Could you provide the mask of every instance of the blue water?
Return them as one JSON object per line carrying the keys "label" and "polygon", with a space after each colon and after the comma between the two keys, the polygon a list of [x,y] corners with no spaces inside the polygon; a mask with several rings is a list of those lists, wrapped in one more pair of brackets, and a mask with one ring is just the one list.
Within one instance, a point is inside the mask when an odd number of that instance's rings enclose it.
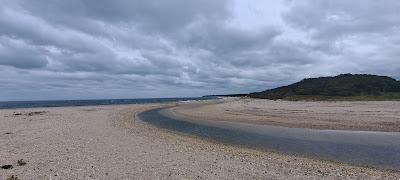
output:
{"label": "blue water", "polygon": [[172,102],[185,101],[200,100],[204,100],[215,99],[215,97],[189,97],[187,98],[158,98],[136,99],[110,99],[88,100],[63,100],[41,101],[8,101],[0,102],[0,109],[24,108],[50,107],[56,107],[77,106],[84,106],[103,105],[107,105],[130,104],[134,104],[157,103],[163,103]]}
{"label": "blue water", "polygon": [[199,121],[190,121],[170,116],[164,113],[164,108],[159,109],[154,109],[143,112],[138,115],[141,120],[162,128],[184,133],[212,139],[225,143],[229,143],[262,149],[267,149],[292,154],[298,154],[315,157],[322,159],[343,162],[357,165],[368,166],[387,169],[400,170],[400,133],[396,132],[378,132],[356,131],[332,130],[322,130],[299,128],[289,128],[274,126],[255,125],[251,124],[211,120]]}

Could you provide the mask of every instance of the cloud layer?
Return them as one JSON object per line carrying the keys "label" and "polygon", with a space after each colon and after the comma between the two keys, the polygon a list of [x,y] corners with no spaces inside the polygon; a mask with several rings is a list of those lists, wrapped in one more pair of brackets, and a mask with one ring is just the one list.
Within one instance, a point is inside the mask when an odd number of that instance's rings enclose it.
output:
{"label": "cloud layer", "polygon": [[160,1],[118,0],[114,1],[100,0],[55,0],[51,1],[5,0],[0,8],[0,76],[0,100],[49,99],[125,98],[194,96],[213,94],[251,92],[289,83],[308,77],[344,73],[370,73],[387,75],[399,78],[400,66],[399,53],[400,39],[400,3],[396,0],[381,2],[366,0],[349,1],[341,0],[313,1],[309,0],[301,1],[274,0],[268,3],[249,1],[246,5],[243,1],[215,0],[172,0]]}

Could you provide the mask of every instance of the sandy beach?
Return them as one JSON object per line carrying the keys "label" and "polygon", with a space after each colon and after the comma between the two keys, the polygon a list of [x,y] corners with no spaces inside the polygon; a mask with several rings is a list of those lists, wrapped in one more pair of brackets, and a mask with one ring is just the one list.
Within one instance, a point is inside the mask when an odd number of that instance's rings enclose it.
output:
{"label": "sandy beach", "polygon": [[[12,165],[11,169],[0,169],[0,179],[4,179],[14,176],[20,179],[396,179],[400,178],[400,172],[375,169],[282,154],[274,152],[257,150],[219,143],[154,127],[136,118],[136,114],[145,110],[160,107],[175,106],[176,103],[166,104],[120,105],[77,107],[19,109],[0,110],[0,165]],[[396,130],[392,125],[381,126],[387,122],[398,123],[398,112],[393,110],[399,107],[399,103],[395,102],[360,103],[354,102],[334,104],[327,103],[317,104],[309,103],[234,99],[229,99],[222,103],[213,102],[203,103],[182,103],[172,111],[177,115],[200,119],[220,116],[222,121],[230,117],[234,121],[302,127],[345,129]],[[344,108],[353,105],[356,112],[340,113]],[[263,120],[278,116],[273,122]],[[298,116],[299,123],[289,117]],[[356,119],[365,119],[369,123],[361,122]],[[373,125],[376,118],[380,125]],[[17,163],[22,159],[25,165]],[[311,113],[308,109],[315,109]],[[344,119],[346,116],[353,119]],[[339,112],[332,111],[337,108]]]}
{"label": "sandy beach", "polygon": [[244,98],[225,98],[223,101],[205,104],[190,104],[170,109],[168,113],[181,117],[198,121],[203,120],[212,120],[238,122],[289,127],[324,129],[347,130],[377,131],[392,132],[400,132],[400,101],[339,101],[335,102],[331,101],[288,101],[276,100],[278,101]]}

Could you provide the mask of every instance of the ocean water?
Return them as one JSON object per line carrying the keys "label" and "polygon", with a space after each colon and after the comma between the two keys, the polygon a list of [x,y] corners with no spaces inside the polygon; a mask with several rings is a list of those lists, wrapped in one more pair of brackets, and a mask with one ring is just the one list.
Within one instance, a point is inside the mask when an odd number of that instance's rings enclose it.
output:
{"label": "ocean water", "polygon": [[84,106],[103,105],[107,105],[130,104],[136,104],[157,103],[178,102],[182,101],[186,101],[205,100],[216,99],[216,97],[189,97],[185,98],[160,98],[126,99],[110,99],[88,100],[62,100],[40,101],[6,101],[0,102],[0,109],[24,108],[49,107],[56,107],[77,106]]}

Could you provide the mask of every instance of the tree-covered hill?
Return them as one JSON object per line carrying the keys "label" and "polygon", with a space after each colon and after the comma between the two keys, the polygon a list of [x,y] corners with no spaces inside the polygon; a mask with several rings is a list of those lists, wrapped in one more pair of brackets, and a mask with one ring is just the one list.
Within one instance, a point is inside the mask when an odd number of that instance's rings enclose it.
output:
{"label": "tree-covered hill", "polygon": [[253,98],[274,99],[300,99],[314,97],[323,97],[327,98],[332,97],[336,98],[357,96],[358,97],[388,97],[382,99],[390,99],[393,95],[393,98],[400,98],[400,82],[392,78],[386,76],[382,76],[362,74],[344,74],[333,77],[325,77],[305,79],[299,82],[286,86],[276,88],[260,92],[250,93],[249,96]]}

